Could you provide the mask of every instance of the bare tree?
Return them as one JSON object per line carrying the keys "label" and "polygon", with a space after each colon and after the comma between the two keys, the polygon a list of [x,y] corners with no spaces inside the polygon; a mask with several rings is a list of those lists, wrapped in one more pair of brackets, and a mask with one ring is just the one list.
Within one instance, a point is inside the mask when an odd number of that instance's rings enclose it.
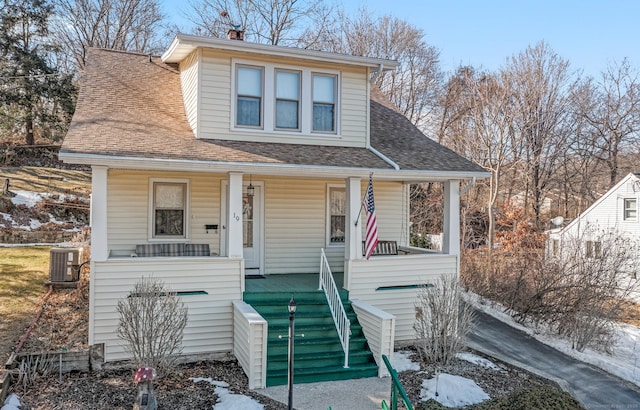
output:
{"label": "bare tree", "polygon": [[86,62],[86,51],[88,47],[93,47],[140,52],[154,52],[162,49],[164,16],[161,12],[159,0],[55,0],[58,19],[55,29],[56,35],[65,47],[68,55],[73,57],[73,64],[78,69],[82,70]]}
{"label": "bare tree", "polygon": [[323,44],[330,51],[340,52],[355,55],[382,58],[399,61],[400,65],[396,70],[374,73],[372,80],[398,109],[406,117],[414,124],[425,131],[435,130],[435,111],[438,106],[438,99],[443,80],[443,75],[439,65],[439,51],[425,42],[423,30],[405,21],[389,15],[374,18],[365,8],[354,18],[341,17],[337,30],[334,34],[332,44]]}
{"label": "bare tree", "polygon": [[593,154],[606,165],[609,171],[609,188],[613,187],[618,181],[619,156],[623,152],[627,151],[639,141],[638,132],[640,128],[640,82],[637,71],[632,68],[629,61],[625,59],[619,64],[609,66],[602,74],[601,80],[597,85],[593,80],[585,83],[585,93],[589,98],[583,99],[580,108],[580,113],[592,128],[597,136],[596,142],[598,150]]}
{"label": "bare tree", "polygon": [[552,187],[551,183],[559,166],[559,159],[568,146],[568,137],[572,132],[569,116],[571,109],[570,91],[573,86],[569,70],[569,62],[563,59],[550,49],[548,45],[542,42],[533,47],[529,47],[517,56],[513,57],[509,65],[504,69],[504,73],[510,80],[514,97],[513,102],[518,112],[513,127],[521,144],[524,156],[523,173],[526,179],[525,189],[526,199],[531,199],[531,203],[526,205],[533,209],[536,224],[540,226],[541,207],[546,195]]}
{"label": "bare tree", "polygon": [[215,37],[225,37],[231,23],[245,30],[245,39],[252,42],[279,45],[298,46],[303,40],[306,28],[313,25],[315,21],[326,21],[333,10],[322,1],[298,0],[195,0],[190,3],[189,19],[195,24],[195,32]]}

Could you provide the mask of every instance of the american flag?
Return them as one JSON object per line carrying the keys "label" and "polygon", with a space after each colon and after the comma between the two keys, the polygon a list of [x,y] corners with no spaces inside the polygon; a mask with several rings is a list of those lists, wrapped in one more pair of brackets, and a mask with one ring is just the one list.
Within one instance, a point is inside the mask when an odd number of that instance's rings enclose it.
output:
{"label": "american flag", "polygon": [[366,227],[365,250],[366,259],[368,260],[374,251],[378,243],[378,239],[377,220],[375,212],[374,196],[371,176],[369,182],[365,195],[363,204],[366,210],[367,218]]}

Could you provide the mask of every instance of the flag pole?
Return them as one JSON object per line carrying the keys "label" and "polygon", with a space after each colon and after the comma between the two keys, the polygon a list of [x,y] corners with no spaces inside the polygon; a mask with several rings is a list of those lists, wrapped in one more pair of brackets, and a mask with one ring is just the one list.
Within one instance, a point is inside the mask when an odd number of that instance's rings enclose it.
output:
{"label": "flag pole", "polygon": [[[365,199],[367,192],[365,189],[365,194],[364,194],[360,204],[361,204],[359,212],[354,225],[357,227],[361,214],[364,204]],[[371,172],[369,176],[370,180],[372,179],[373,172]]]}

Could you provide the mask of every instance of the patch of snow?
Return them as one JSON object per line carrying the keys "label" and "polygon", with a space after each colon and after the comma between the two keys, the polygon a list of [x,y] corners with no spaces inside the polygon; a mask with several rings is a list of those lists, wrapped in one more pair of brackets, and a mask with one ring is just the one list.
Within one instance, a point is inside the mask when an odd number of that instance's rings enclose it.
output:
{"label": "patch of snow", "polygon": [[413,353],[412,352],[406,351],[400,351],[394,352],[393,359],[393,368],[399,373],[405,371],[413,370],[415,371],[420,370],[420,365],[417,363],[412,361],[409,356]]}
{"label": "patch of snow", "polygon": [[420,396],[422,401],[433,399],[437,401],[441,404],[448,407],[460,407],[479,403],[491,397],[481,389],[473,380],[459,376],[443,373],[438,376],[423,381]]}
{"label": "patch of snow", "polygon": [[19,410],[21,406],[21,403],[19,397],[14,393],[12,393],[12,394],[8,396],[4,403],[4,404],[0,410]]}
{"label": "patch of snow", "polygon": [[11,200],[14,205],[25,205],[29,207],[32,207],[38,204],[43,198],[42,194],[36,192],[23,190],[12,190],[13,193],[16,194]]}
{"label": "patch of snow", "polygon": [[469,352],[464,352],[456,354],[456,358],[467,361],[471,363],[479,365],[488,369],[495,370],[502,370],[502,368],[489,360]]}
{"label": "patch of snow", "polygon": [[216,410],[233,410],[237,409],[250,410],[264,410],[264,406],[248,396],[233,393],[228,389],[229,384],[223,381],[217,381],[210,378],[192,378],[191,380],[197,383],[202,381],[207,382],[215,386],[215,393],[218,397],[216,404],[212,407]]}
{"label": "patch of snow", "polygon": [[576,359],[600,368],[614,375],[640,386],[640,327],[620,323],[615,326],[615,336],[617,341],[613,347],[613,351],[611,355],[588,348],[583,352],[579,352],[571,347],[571,342],[541,328],[532,329],[515,322],[511,316],[504,312],[504,308],[497,304],[487,305],[478,295],[468,292],[465,296],[466,300],[476,308],[507,324],[524,332],[539,341]]}

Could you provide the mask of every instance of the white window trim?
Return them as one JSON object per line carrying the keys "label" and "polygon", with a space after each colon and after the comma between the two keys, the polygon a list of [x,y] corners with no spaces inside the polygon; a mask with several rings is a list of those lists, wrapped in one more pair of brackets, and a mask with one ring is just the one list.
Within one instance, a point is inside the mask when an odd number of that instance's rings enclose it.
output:
{"label": "white window trim", "polygon": [[[190,218],[189,214],[190,206],[190,179],[158,178],[150,178],[149,183],[148,225],[148,242],[189,242],[189,234],[190,232],[189,225]],[[154,199],[155,193],[154,184],[157,183],[162,183],[185,184],[186,191],[185,194],[184,231],[185,229],[184,236],[172,236],[154,237],[154,231],[155,226],[154,221]]]}
{"label": "white window trim", "polygon": [[[238,59],[232,59],[231,70],[232,91],[231,98],[231,132],[254,132],[268,134],[289,135],[297,137],[304,136],[316,138],[341,139],[341,103],[342,87],[341,72],[338,70],[304,67],[282,64],[265,63],[252,60]],[[237,66],[249,66],[263,69],[262,127],[236,126],[237,84]],[[276,100],[275,85],[276,70],[301,72],[301,97],[299,110],[300,114],[300,130],[279,129],[275,127],[275,105]],[[331,75],[336,77],[335,132],[328,132],[312,131],[313,112],[312,79],[312,74]]]}
{"label": "white window trim", "polygon": [[[637,222],[638,220],[638,198],[630,197],[624,197],[622,201],[622,206],[623,210],[622,214],[624,223],[625,222]],[[627,215],[626,215],[628,208],[626,206],[626,202],[630,200],[634,200],[636,204],[635,208],[636,214],[636,216],[631,218],[627,218]],[[629,208],[630,211],[632,209],[630,208]]]}
{"label": "white window trim", "polygon": [[[310,108],[310,132],[315,135],[319,134],[323,135],[332,134],[330,135],[338,134],[338,126],[339,122],[338,115],[339,111],[340,77],[339,75],[326,72],[322,71],[317,71],[315,70],[310,73],[311,78],[310,83],[310,94],[311,92],[310,101],[311,99]],[[335,77],[334,102],[334,109],[335,113],[334,118],[334,131],[327,132],[325,131],[317,131],[313,130],[313,107],[314,101],[313,92],[313,75],[324,76],[330,76]]]}
{"label": "white window trim", "polygon": [[[325,242],[327,247],[336,248],[344,247],[346,240],[346,226],[348,213],[348,209],[345,209],[345,242],[341,243],[331,243],[331,226],[330,197],[330,193],[331,189],[343,189],[345,193],[345,199],[346,197],[346,184],[327,184],[326,191],[326,219],[325,224],[326,236],[326,240]],[[347,206],[346,202],[344,206]]]}
{"label": "white window trim", "polygon": [[[302,129],[302,103],[303,99],[302,95],[303,83],[303,76],[301,70],[286,69],[279,67],[275,67],[274,72],[274,95],[273,100],[274,104],[273,111],[273,124],[274,130],[279,131],[290,132],[295,133],[299,135]],[[298,98],[298,113],[297,111],[298,119],[298,127],[294,129],[295,128],[277,128],[277,112],[276,108],[277,96],[277,73],[279,72],[295,73],[299,74],[299,78],[298,85],[299,89]],[[292,100],[282,99],[288,101],[294,101]]]}
{"label": "white window trim", "polygon": [[[233,100],[231,105],[233,129],[246,130],[264,130],[266,118],[265,114],[266,110],[265,106],[266,98],[266,90],[265,83],[267,76],[267,74],[264,66],[249,62],[245,63],[234,64],[232,73],[233,93]],[[238,92],[237,75],[238,69],[243,67],[261,70],[262,77],[261,81],[262,93],[260,105],[260,126],[240,125],[237,124],[236,108],[237,106]]]}

